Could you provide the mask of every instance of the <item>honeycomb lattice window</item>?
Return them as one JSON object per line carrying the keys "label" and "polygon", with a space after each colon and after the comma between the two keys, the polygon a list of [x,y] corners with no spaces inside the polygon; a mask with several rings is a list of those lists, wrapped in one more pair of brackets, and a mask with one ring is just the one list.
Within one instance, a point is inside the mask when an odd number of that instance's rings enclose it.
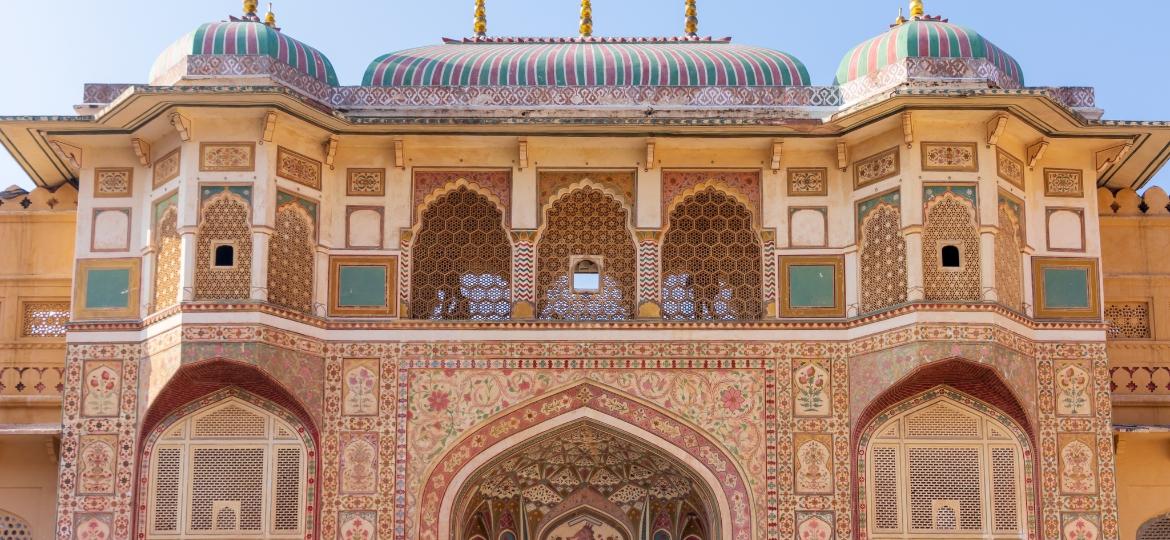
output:
{"label": "honeycomb lattice window", "polygon": [[898,539],[945,533],[947,538],[966,540],[989,538],[1016,538],[1025,533],[1025,510],[1023,496],[1023,446],[1018,439],[1002,438],[1001,434],[1014,432],[996,418],[946,398],[937,398],[886,418],[871,432],[905,434],[893,440],[885,437],[869,445],[866,451],[868,513],[865,522],[873,540]]}
{"label": "honeycomb lattice window", "polygon": [[751,211],[733,197],[714,188],[709,188],[686,198],[671,210],[669,226],[662,245],[663,287],[662,294],[662,314],[664,319],[683,320],[754,320],[762,317],[762,249],[759,236],[754,229]]}
{"label": "honeycomb lattice window", "polygon": [[1107,302],[1105,306],[1105,318],[1109,325],[1107,336],[1111,339],[1150,339],[1152,335],[1149,314],[1149,302]]}
{"label": "honeycomb lattice window", "polygon": [[897,452],[898,448],[886,447],[879,447],[873,449],[871,462],[873,467],[874,487],[874,527],[878,530],[899,530],[901,513],[899,501]]}
{"label": "honeycomb lattice window", "polygon": [[154,486],[154,511],[152,515],[151,528],[154,532],[167,533],[177,533],[179,529],[180,497],[180,479],[182,472],[181,450],[177,448],[164,448],[159,450],[156,459],[155,474],[153,478]]}
{"label": "honeycomb lattice window", "polygon": [[158,311],[176,304],[179,300],[179,288],[181,268],[181,238],[177,230],[177,210],[176,205],[172,205],[165,210],[158,222],[155,241],[156,252],[155,257],[153,310]]}
{"label": "honeycomb lattice window", "polygon": [[[245,300],[250,297],[251,285],[251,264],[252,242],[250,206],[245,199],[226,190],[207,199],[203,204],[197,236],[196,271],[194,296],[196,300]],[[212,257],[213,245],[225,242],[235,242],[237,263],[233,268],[213,268]]]}
{"label": "honeycomb lattice window", "polygon": [[1139,527],[1136,540],[1170,540],[1170,515],[1163,515],[1147,521]]}
{"label": "honeycomb lattice window", "polygon": [[[923,273],[924,295],[927,300],[954,302],[981,301],[980,250],[980,241],[974,206],[970,201],[949,191],[928,202],[925,214],[925,223],[923,235]],[[944,266],[942,256],[951,245],[957,248],[961,263],[952,267]]]}
{"label": "honeycomb lattice window", "polygon": [[176,422],[186,428],[177,432],[173,425],[163,428],[167,434],[153,453],[150,466],[149,525],[154,535],[229,535],[240,538],[297,538],[305,528],[306,446],[298,440],[278,440],[273,434],[296,432],[283,419],[236,398],[228,398],[190,414]]}
{"label": "honeycomb lattice window", "polygon": [[431,203],[422,213],[420,225],[411,248],[411,317],[417,319],[452,320],[505,320],[511,317],[511,277],[512,251],[501,209],[486,197],[462,185]]}
{"label": "honeycomb lattice window", "polygon": [[1022,237],[1016,214],[1005,204],[1000,204],[998,214],[999,229],[995,238],[996,288],[998,295],[999,302],[1010,309],[1018,311],[1023,310],[1023,282],[1020,238]]}
{"label": "honeycomb lattice window", "polygon": [[[625,320],[633,318],[636,307],[636,245],[629,227],[629,211],[616,199],[603,191],[586,186],[561,196],[545,211],[545,229],[541,232],[537,248],[537,273],[538,313],[540,318],[558,320]],[[598,293],[575,293],[570,282],[570,260],[571,256],[600,256],[605,262]]]}
{"label": "honeycomb lattice window", "polygon": [[861,311],[868,313],[906,302],[907,297],[906,248],[905,240],[901,232],[900,211],[890,204],[883,203],[878,205],[867,214],[861,225],[860,271],[861,287]]}
{"label": "honeycomb lattice window", "polygon": [[32,540],[32,534],[31,529],[26,521],[13,514],[2,511],[0,511],[0,540]]}
{"label": "honeycomb lattice window", "polygon": [[276,212],[275,231],[269,247],[268,260],[268,301],[302,313],[313,314],[313,280],[315,261],[314,220],[300,203],[293,202],[281,206]]}
{"label": "honeycomb lattice window", "polygon": [[22,327],[21,335],[27,337],[64,337],[66,332],[66,326],[70,319],[70,304],[67,300],[57,302],[23,302]]}

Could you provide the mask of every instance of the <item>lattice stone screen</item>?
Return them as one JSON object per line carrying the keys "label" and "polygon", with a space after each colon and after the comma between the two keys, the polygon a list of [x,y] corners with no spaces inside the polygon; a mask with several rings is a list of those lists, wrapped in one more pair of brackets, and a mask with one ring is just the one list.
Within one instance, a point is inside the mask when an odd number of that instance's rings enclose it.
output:
{"label": "lattice stone screen", "polygon": [[1163,515],[1145,522],[1139,529],[1137,535],[1136,540],[1170,540],[1170,515]]}
{"label": "lattice stone screen", "polygon": [[153,311],[157,311],[171,306],[179,301],[179,290],[181,266],[181,238],[177,231],[177,207],[173,205],[163,211],[162,216],[158,223],[155,242],[156,246],[155,265]]}
{"label": "lattice stone screen", "polygon": [[313,314],[313,285],[315,261],[314,218],[299,204],[294,202],[281,206],[276,212],[275,231],[269,247],[268,262],[268,300],[272,303],[286,307],[299,312],[309,314]]}
{"label": "lattice stone screen", "polygon": [[32,540],[32,532],[27,522],[15,515],[0,510],[0,540]]}
{"label": "lattice stone screen", "polygon": [[1020,312],[1023,308],[1023,277],[1020,240],[1021,236],[1020,228],[1015,214],[1005,204],[1001,204],[998,213],[998,219],[999,229],[995,238],[996,289],[999,301],[1002,305]]}
{"label": "lattice stone screen", "polygon": [[67,300],[54,302],[47,301],[43,302],[23,302],[22,327],[22,336],[29,337],[63,337],[66,332],[66,325],[70,319],[70,304]]}
{"label": "lattice stone screen", "polygon": [[750,210],[728,194],[709,188],[686,198],[671,210],[668,230],[662,244],[663,287],[662,294],[662,316],[669,320],[754,320],[762,317],[762,266],[760,238],[754,229]]}
{"label": "lattice stone screen", "polygon": [[1107,336],[1111,339],[1148,339],[1152,338],[1149,316],[1149,302],[1107,302],[1104,311],[1105,318],[1109,325]]}
{"label": "lattice stone screen", "polygon": [[[927,300],[958,302],[981,300],[980,241],[974,206],[968,200],[948,192],[927,203],[923,236],[923,269],[924,295]],[[943,246],[951,245],[959,248],[961,266],[953,268],[944,267],[940,259],[940,252]]]}
{"label": "lattice stone screen", "polygon": [[861,224],[860,270],[861,278],[861,312],[872,312],[905,302],[907,298],[906,246],[901,230],[900,211],[892,205],[880,204],[864,218]]}
{"label": "lattice stone screen", "polygon": [[[197,236],[196,270],[194,295],[196,300],[242,300],[250,298],[252,243],[250,207],[246,200],[229,192],[225,191],[208,199],[203,204]],[[235,242],[235,266],[230,268],[212,268],[212,246],[217,242]]]}
{"label": "lattice stone screen", "polygon": [[[541,232],[537,248],[537,272],[538,314],[541,319],[568,320],[625,320],[633,318],[636,307],[636,244],[629,226],[629,212],[618,200],[603,191],[589,187],[583,187],[561,197],[548,208],[545,217],[545,229]],[[569,278],[570,256],[598,256],[603,263],[599,291],[595,293],[579,293],[574,291]]]}
{"label": "lattice stone screen", "polygon": [[508,235],[504,228],[502,211],[489,199],[465,187],[459,187],[431,203],[422,214],[420,227],[412,247],[410,317],[416,319],[457,320],[505,320],[511,317],[511,288],[512,250]]}
{"label": "lattice stone screen", "polygon": [[174,425],[159,440],[151,460],[148,528],[150,538],[296,538],[304,530],[303,515],[306,466],[306,451],[295,430],[276,416],[237,399],[231,398],[191,414]]}
{"label": "lattice stone screen", "polygon": [[1008,436],[1008,428],[993,418],[942,397],[896,416],[877,428],[867,450],[867,495],[869,509],[867,527],[873,540],[923,538],[938,535],[958,540],[1019,538],[1023,531],[1024,517],[1022,447],[1018,440]]}

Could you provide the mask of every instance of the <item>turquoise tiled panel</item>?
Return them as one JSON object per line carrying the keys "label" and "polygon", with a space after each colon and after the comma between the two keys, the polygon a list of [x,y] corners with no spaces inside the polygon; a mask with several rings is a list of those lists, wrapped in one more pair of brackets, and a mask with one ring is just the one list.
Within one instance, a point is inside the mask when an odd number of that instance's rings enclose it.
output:
{"label": "turquoise tiled panel", "polygon": [[1043,272],[1045,309],[1083,309],[1091,307],[1090,301],[1089,270],[1084,268],[1045,268]]}
{"label": "turquoise tiled panel", "polygon": [[129,307],[130,269],[123,268],[119,269],[88,269],[86,277],[86,286],[85,309],[114,308],[124,308]]}
{"label": "turquoise tiled panel", "polygon": [[819,265],[797,266],[789,266],[789,306],[793,308],[831,308],[835,306],[835,267],[831,265]]}
{"label": "turquoise tiled panel", "polygon": [[343,307],[353,308],[364,307],[386,307],[387,268],[383,266],[341,266],[339,270],[338,306]]}

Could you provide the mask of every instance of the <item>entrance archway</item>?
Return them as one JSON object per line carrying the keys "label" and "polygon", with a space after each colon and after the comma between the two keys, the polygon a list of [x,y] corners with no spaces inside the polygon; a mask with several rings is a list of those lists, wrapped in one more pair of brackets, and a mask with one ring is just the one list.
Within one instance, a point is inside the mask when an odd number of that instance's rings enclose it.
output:
{"label": "entrance archway", "polygon": [[[422,514],[418,537],[424,540],[464,540],[485,535],[497,522],[485,523],[482,534],[460,528],[467,523],[474,523],[476,506],[464,494],[478,492],[463,489],[499,458],[563,428],[584,420],[624,439],[663,455],[692,482],[700,482],[699,493],[706,489],[702,505],[707,516],[705,522],[693,520],[693,530],[676,518],[669,526],[680,525],[680,531],[661,530],[660,538],[683,538],[694,535],[700,540],[753,539],[752,503],[745,477],[734,459],[717,442],[687,423],[611,388],[588,382],[567,387],[515,407],[470,431],[428,470],[420,495]],[[626,517],[625,522],[634,524],[635,534],[648,528],[656,535],[657,513],[637,513]],[[512,526],[522,517],[529,520],[552,515],[549,507],[548,512],[512,514]],[[595,496],[590,518],[603,521],[598,514],[613,515],[614,511],[600,512],[604,506]],[[509,529],[503,529],[498,538],[520,537]],[[532,540],[540,531],[524,528]],[[700,526],[706,526],[707,530],[695,532]],[[468,533],[457,538],[456,531]]]}
{"label": "entrance archway", "polygon": [[671,454],[591,418],[582,418],[526,440],[479,466],[462,486],[454,505],[453,521],[454,539],[469,540],[474,537],[497,538],[508,533],[537,540],[638,540],[663,531],[663,538],[681,538],[685,531],[709,539],[713,523],[719,522],[712,491],[693,469]]}

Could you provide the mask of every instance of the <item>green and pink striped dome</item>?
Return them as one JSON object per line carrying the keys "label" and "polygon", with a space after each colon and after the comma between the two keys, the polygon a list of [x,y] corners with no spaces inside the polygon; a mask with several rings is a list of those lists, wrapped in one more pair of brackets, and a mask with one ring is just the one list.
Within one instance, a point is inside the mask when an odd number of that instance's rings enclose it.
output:
{"label": "green and pink striped dome", "polygon": [[242,21],[205,23],[173,44],[157,59],[151,71],[151,81],[155,81],[181,62],[186,57],[192,55],[211,55],[266,56],[279,61],[319,81],[334,86],[339,85],[336,72],[327,57],[319,51],[260,22]]}
{"label": "green and pink striped dome", "polygon": [[894,27],[887,32],[855,47],[843,59],[836,74],[836,83],[840,85],[877,73],[886,67],[907,58],[962,58],[987,60],[1007,76],[1023,86],[1024,78],[1021,66],[1014,58],[971,29],[934,18],[912,20]]}
{"label": "green and pink striped dome", "polygon": [[732,44],[727,40],[659,40],[590,38],[549,40],[518,38],[490,39],[486,41],[449,41],[445,44],[416,48],[384,55],[374,60],[365,72],[363,86],[388,87],[511,87],[521,86],[556,87],[592,86],[669,87],[734,86],[806,86],[810,84],[807,68],[792,55],[770,49]]}

